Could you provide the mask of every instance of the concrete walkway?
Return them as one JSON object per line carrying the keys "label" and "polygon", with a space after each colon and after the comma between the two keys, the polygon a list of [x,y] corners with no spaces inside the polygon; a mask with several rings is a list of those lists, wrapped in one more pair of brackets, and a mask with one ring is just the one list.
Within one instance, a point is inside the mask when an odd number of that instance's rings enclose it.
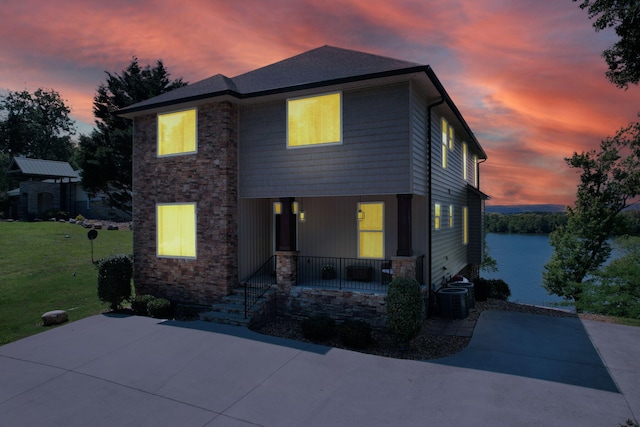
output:
{"label": "concrete walkway", "polygon": [[[569,426],[618,426],[630,418],[640,417],[640,328],[585,321],[565,322],[559,318],[503,312],[484,312],[478,321],[469,347],[456,356],[429,362],[398,360],[259,335],[244,328],[201,322],[173,322],[142,317],[96,316],[73,322],[25,339],[0,347],[0,426],[6,426],[349,426]],[[552,333],[554,329],[563,330],[565,340]]]}

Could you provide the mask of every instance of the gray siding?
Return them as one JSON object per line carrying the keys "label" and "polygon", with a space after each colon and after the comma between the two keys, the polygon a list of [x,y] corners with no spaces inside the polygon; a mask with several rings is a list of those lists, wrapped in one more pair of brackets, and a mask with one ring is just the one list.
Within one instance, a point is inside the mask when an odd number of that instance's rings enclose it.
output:
{"label": "gray siding", "polygon": [[276,102],[240,107],[240,196],[244,198],[268,197],[352,195],[409,193],[411,189],[409,135],[409,84],[394,85],[343,92],[343,145],[320,146],[286,149],[286,100]]}
{"label": "gray siding", "polygon": [[[448,159],[446,169],[442,167],[441,138],[441,116],[436,107],[432,115],[432,190],[430,207],[432,215],[432,260],[431,283],[438,287],[451,276],[463,269],[468,264],[467,247],[463,242],[463,231],[462,208],[467,205],[467,193],[466,182],[463,178],[462,169],[462,146],[460,136],[462,131],[452,123],[456,131],[454,149],[447,152]],[[435,203],[440,203],[442,209],[441,226],[440,230],[434,230]],[[454,217],[453,227],[449,227],[449,208],[452,204]]]}
{"label": "gray siding", "polygon": [[361,201],[359,197],[305,198],[300,201],[308,219],[303,223],[298,223],[298,249],[301,256],[315,256],[334,257],[357,258],[358,239],[357,228],[357,207],[359,202],[384,202],[385,236],[385,257],[389,258],[395,255],[397,248],[397,200],[395,196],[364,196]]}
{"label": "gray siding", "polygon": [[412,87],[411,93],[410,106],[411,120],[410,129],[412,169],[411,168],[412,179],[412,193],[425,196],[428,195],[428,156],[427,147],[428,143],[427,138],[427,103],[425,98]]}
{"label": "gray siding", "polygon": [[239,277],[240,281],[246,279],[273,255],[273,226],[272,203],[266,199],[240,199],[238,213],[238,255]]}

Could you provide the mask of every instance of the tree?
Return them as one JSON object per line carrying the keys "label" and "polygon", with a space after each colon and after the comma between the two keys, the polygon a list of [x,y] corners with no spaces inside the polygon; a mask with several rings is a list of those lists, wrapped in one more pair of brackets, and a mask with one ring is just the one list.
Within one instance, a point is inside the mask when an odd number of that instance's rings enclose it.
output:
{"label": "tree", "polygon": [[640,2],[636,0],[581,0],[580,9],[587,9],[589,19],[597,18],[592,26],[598,31],[613,27],[619,40],[602,53],[609,67],[606,74],[608,79],[617,86],[621,88],[628,88],[628,84],[638,84],[640,77]]}
{"label": "tree", "polygon": [[631,205],[640,193],[640,123],[634,123],[622,129],[613,137],[602,141],[599,151],[576,153],[570,158],[565,159],[569,166],[582,170],[574,207],[569,207],[567,213],[567,225],[559,228],[550,235],[554,252],[543,273],[543,284],[549,292],[578,302],[583,291],[582,282],[588,275],[592,275],[604,264],[611,254],[610,239],[620,231],[621,227],[626,223],[620,214],[622,210]]}
{"label": "tree", "polygon": [[0,112],[2,116],[0,120],[0,151],[13,156],[23,156],[33,158],[51,160],[68,161],[72,155],[74,148],[70,136],[75,134],[75,127],[69,116],[71,111],[57,91],[39,88],[32,94],[25,90],[18,92],[10,92],[0,100]]}
{"label": "tree", "polygon": [[594,274],[592,279],[584,284],[582,288],[582,295],[577,304],[579,310],[593,313],[630,318],[640,318],[640,237],[634,236],[624,236],[616,239],[615,244],[622,255],[612,261]]}
{"label": "tree", "polygon": [[181,78],[171,81],[169,75],[161,60],[157,61],[155,67],[148,66],[141,68],[138,63],[138,59],[134,57],[128,67],[120,74],[107,72],[107,82],[100,85],[94,98],[93,110],[96,127],[90,136],[82,136],[79,141],[80,149],[79,161],[82,171],[82,184],[85,190],[93,193],[102,192],[107,196],[110,205],[130,214],[131,210],[132,166],[132,152],[133,126],[130,120],[115,116],[113,112],[185,85]]}

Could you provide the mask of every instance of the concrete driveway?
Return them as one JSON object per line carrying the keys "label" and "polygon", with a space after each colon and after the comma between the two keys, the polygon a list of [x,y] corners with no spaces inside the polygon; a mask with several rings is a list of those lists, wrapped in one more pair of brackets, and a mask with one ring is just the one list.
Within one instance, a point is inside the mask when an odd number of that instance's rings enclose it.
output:
{"label": "concrete driveway", "polygon": [[0,347],[0,426],[14,426],[391,426],[615,426],[640,415],[640,329],[603,323],[506,312],[486,312],[481,315],[469,347],[456,356],[429,362],[398,360],[259,335],[244,328],[201,322],[174,322],[134,316],[100,315],[73,322],[25,339]]}

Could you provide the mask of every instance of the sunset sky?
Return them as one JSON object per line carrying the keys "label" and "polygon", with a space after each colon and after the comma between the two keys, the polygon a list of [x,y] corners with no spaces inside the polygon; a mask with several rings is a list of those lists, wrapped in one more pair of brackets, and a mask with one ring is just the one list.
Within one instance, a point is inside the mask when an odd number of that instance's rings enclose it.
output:
{"label": "sunset sky", "polygon": [[612,31],[596,33],[586,13],[570,0],[271,0],[132,0],[84,1],[0,0],[0,91],[34,91],[40,87],[58,91],[72,111],[79,133],[89,134],[93,125],[92,104],[97,87],[106,80],[105,71],[120,73],[136,55],[141,65],[152,64],[161,58],[171,75],[191,83],[219,73],[232,77],[326,44],[431,65],[490,157],[481,167],[481,189],[492,197],[488,204],[501,205],[545,203],[572,204],[578,174],[567,167],[563,157],[597,147],[600,141],[637,118],[640,107],[640,88],[618,89],[605,78],[606,65],[600,53],[616,40]]}

